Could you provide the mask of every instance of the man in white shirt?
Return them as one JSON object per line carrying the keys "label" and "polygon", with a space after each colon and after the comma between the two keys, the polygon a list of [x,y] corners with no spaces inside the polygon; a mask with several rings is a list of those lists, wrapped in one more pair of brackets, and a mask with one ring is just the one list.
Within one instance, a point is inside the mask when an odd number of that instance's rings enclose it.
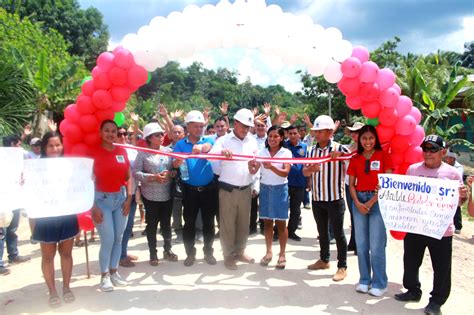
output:
{"label": "man in white shirt", "polygon": [[[259,174],[253,175],[249,172],[247,161],[238,161],[230,160],[220,162],[219,192],[220,230],[220,239],[224,257],[224,264],[227,269],[232,270],[237,269],[236,261],[248,263],[254,263],[254,259],[246,255],[245,252],[249,231],[251,201],[252,189],[251,185],[255,176],[259,176]],[[249,129],[254,126],[254,117],[252,112],[247,109],[240,109],[234,116],[234,128],[232,132],[218,139],[210,152],[212,154],[221,154],[230,159],[233,154],[246,155],[254,156],[258,150],[257,142],[254,136],[249,133]]]}

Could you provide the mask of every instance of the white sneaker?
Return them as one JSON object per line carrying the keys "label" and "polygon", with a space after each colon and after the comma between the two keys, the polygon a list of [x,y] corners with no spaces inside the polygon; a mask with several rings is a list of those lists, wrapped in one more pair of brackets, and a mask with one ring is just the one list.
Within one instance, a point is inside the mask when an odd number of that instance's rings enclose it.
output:
{"label": "white sneaker", "polygon": [[123,287],[128,285],[127,281],[123,280],[119,274],[120,273],[116,272],[112,274],[111,273],[110,279],[113,285],[114,286],[119,287]]}
{"label": "white sneaker", "polygon": [[106,292],[110,292],[114,290],[111,280],[110,275],[109,273],[108,273],[103,276],[102,275],[100,286],[101,291]]}
{"label": "white sneaker", "polygon": [[367,285],[362,284],[358,284],[358,286],[356,288],[356,292],[363,293],[367,293],[369,290],[369,286]]}
{"label": "white sneaker", "polygon": [[387,288],[380,289],[376,288],[372,288],[368,291],[369,295],[371,295],[376,297],[380,297],[382,296],[387,292]]}

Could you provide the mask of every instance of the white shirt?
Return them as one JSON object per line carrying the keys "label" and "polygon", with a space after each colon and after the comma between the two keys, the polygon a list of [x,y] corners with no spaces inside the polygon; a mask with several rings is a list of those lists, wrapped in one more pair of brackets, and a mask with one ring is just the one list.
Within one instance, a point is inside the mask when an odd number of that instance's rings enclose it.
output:
{"label": "white shirt", "polygon": [[[272,170],[264,168],[262,163],[260,168],[261,174],[260,184],[271,185],[277,185],[286,184],[288,181],[287,177],[282,177],[273,172]],[[277,158],[293,158],[291,151],[283,147],[272,157]],[[271,157],[269,150],[266,147],[258,152],[258,157]],[[277,168],[282,169],[284,164],[282,163],[270,163]]]}
{"label": "white shirt", "polygon": [[259,151],[260,150],[264,149],[265,147],[265,143],[267,138],[266,134],[264,137],[258,137],[258,135],[257,134],[253,135],[255,136],[257,143]]}
{"label": "white shirt", "polygon": [[[217,139],[215,144],[209,153],[214,154],[221,154],[223,149],[228,149],[234,154],[254,156],[258,153],[258,149],[257,143],[255,137],[248,133],[246,137],[242,140],[241,140],[235,136],[234,131]],[[221,181],[236,186],[243,186],[250,185],[253,181],[255,176],[260,176],[259,173],[253,175],[249,173],[248,166],[248,162],[244,161],[224,161],[220,161],[220,168],[219,172],[220,174],[219,181]]]}

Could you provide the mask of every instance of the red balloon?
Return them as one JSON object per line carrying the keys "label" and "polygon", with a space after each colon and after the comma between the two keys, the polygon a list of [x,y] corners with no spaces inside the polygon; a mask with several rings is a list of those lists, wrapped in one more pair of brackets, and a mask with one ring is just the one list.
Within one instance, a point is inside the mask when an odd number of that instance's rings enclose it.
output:
{"label": "red balloon", "polygon": [[108,73],[96,66],[97,67],[93,67],[92,74],[94,85],[97,89],[109,89],[112,85],[108,77]]}
{"label": "red balloon", "polygon": [[346,103],[350,109],[357,110],[361,109],[363,103],[360,97],[358,96],[347,96],[346,99]]}
{"label": "red balloon", "polygon": [[375,101],[374,102],[370,102],[363,104],[361,110],[363,115],[369,119],[378,117],[381,107],[379,103]]}
{"label": "red balloon", "polygon": [[378,85],[375,83],[361,83],[360,88],[360,95],[363,101],[376,101],[380,93]]}
{"label": "red balloon", "polygon": [[91,231],[94,229],[94,225],[91,214],[91,212],[90,210],[83,213],[77,215],[78,223],[81,230],[86,231]]}
{"label": "red balloon", "polygon": [[101,139],[98,131],[94,132],[93,132],[85,134],[83,140],[84,144],[85,144],[88,146],[93,147],[99,145],[102,141]]}
{"label": "red balloon", "polygon": [[341,64],[341,71],[345,77],[349,78],[353,78],[358,76],[360,72],[361,66],[361,62],[358,58],[354,57],[351,57],[347,59]]}
{"label": "red balloon", "polygon": [[59,129],[60,133],[64,136],[66,132],[66,130],[69,126],[70,125],[70,121],[67,119],[65,119],[61,121],[59,125]]}
{"label": "red balloon", "polygon": [[106,109],[111,107],[112,105],[112,97],[110,93],[106,90],[96,90],[93,95],[92,98],[93,105],[98,109]]}
{"label": "red balloon", "polygon": [[118,102],[127,102],[131,94],[130,90],[128,88],[124,87],[113,87],[110,91],[113,101]]}
{"label": "red balloon", "polygon": [[404,162],[410,165],[415,163],[423,161],[422,150],[420,146],[416,145],[417,146],[413,145],[409,147],[409,148],[406,152],[404,158],[405,156]]}
{"label": "red balloon", "polygon": [[95,112],[96,110],[93,105],[91,97],[87,96],[81,94],[77,99],[76,103],[78,111],[82,114],[91,114]]}
{"label": "red balloon", "polygon": [[99,125],[102,121],[107,120],[113,120],[114,118],[114,112],[112,108],[104,110],[101,110],[96,112],[95,115],[99,123]]}
{"label": "red balloon", "polygon": [[147,82],[148,78],[148,73],[143,67],[136,65],[130,68],[128,72],[128,81],[129,85],[136,87],[142,86],[143,85]]}
{"label": "red balloon", "polygon": [[125,49],[121,49],[113,52],[115,56],[114,61],[115,65],[116,65],[122,68],[127,69],[131,67],[134,63],[134,59],[132,54],[131,53],[131,52]]}
{"label": "red balloon", "polygon": [[425,132],[422,126],[418,125],[415,128],[415,129],[411,136],[411,144],[417,146],[421,145],[425,136]]}
{"label": "red balloon", "polygon": [[406,135],[410,135],[410,138],[416,127],[416,123],[415,118],[414,118],[410,115],[406,115],[406,116],[399,118],[396,124],[396,126],[397,134]]}
{"label": "red balloon", "polygon": [[405,232],[390,230],[390,233],[393,238],[397,240],[403,240],[405,237],[407,233]]}
{"label": "red balloon", "polygon": [[397,169],[395,169],[394,173],[402,175],[406,175],[408,169],[410,165],[410,164],[407,163],[403,163],[399,165]]}
{"label": "red balloon", "polygon": [[395,125],[397,121],[398,116],[396,110],[393,108],[387,107],[389,108],[383,108],[380,112],[378,117],[380,124],[390,127]]}
{"label": "red balloon", "polygon": [[344,77],[337,84],[340,90],[344,95],[349,96],[355,96],[359,94],[360,84],[358,78],[348,78]]}
{"label": "red balloon", "polygon": [[[376,126],[377,133],[380,141],[382,143],[386,143],[390,141],[395,134],[395,131],[393,127],[390,127],[380,124]],[[380,120],[380,115],[379,117],[379,122]]]}
{"label": "red balloon", "polygon": [[108,52],[102,52],[97,59],[97,65],[104,71],[108,71],[113,65],[114,56],[112,53]]}
{"label": "red balloon", "polygon": [[391,148],[392,152],[398,153],[402,153],[406,151],[409,148],[410,144],[410,138],[411,137],[397,134],[391,139]]}
{"label": "red balloon", "polygon": [[87,157],[91,154],[89,154],[89,149],[87,145],[83,143],[76,143],[78,144],[74,144],[71,150],[70,154],[74,156]]}
{"label": "red balloon", "polygon": [[127,70],[124,69],[116,66],[115,66],[110,69],[108,73],[108,77],[110,81],[113,85],[119,86],[124,85],[127,83],[128,75]]}
{"label": "red balloon", "polygon": [[400,165],[404,163],[404,154],[400,153],[393,153],[390,155],[393,165],[398,167]]}
{"label": "red balloon", "polygon": [[84,115],[80,118],[79,125],[84,132],[86,133],[90,132],[97,131],[99,126],[99,123],[95,115],[89,114],[91,115]]}
{"label": "red balloon", "polygon": [[371,61],[368,61],[361,64],[360,73],[359,77],[361,82],[365,82],[366,83],[371,82],[371,83],[376,81],[378,74],[379,69],[376,63],[375,63]]}
{"label": "red balloon", "polygon": [[393,88],[387,88],[387,89],[381,92],[379,96],[379,100],[382,105],[386,107],[392,107],[396,106],[399,98],[399,93]]}
{"label": "red balloon", "polygon": [[83,134],[81,128],[76,124],[72,123],[68,123],[68,125],[64,132],[64,136],[66,136],[71,144],[75,144],[81,142],[82,140]]}
{"label": "red balloon", "polygon": [[412,107],[409,114],[410,115],[415,119],[416,124],[419,124],[421,120],[422,115],[419,109],[415,107]]}
{"label": "red balloon", "polygon": [[64,118],[71,122],[76,123],[78,122],[81,115],[79,112],[77,107],[76,104],[71,104],[67,106],[64,111]]}
{"label": "red balloon", "polygon": [[82,94],[88,96],[92,96],[95,90],[96,89],[94,85],[93,80],[86,80],[88,81],[84,82],[81,88],[82,92]]}
{"label": "red balloon", "polygon": [[72,149],[72,145],[67,137],[63,137],[62,142],[63,142],[64,152],[65,155],[70,155],[71,149]]}

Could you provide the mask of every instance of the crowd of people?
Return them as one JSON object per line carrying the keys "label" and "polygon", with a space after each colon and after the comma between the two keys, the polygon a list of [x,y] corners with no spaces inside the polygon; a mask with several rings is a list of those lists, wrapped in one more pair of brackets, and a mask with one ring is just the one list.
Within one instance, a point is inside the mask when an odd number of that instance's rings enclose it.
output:
{"label": "crowd of people", "polygon": [[[285,253],[287,240],[300,241],[297,231],[301,224],[301,207],[311,207],[316,224],[320,248],[319,260],[308,266],[309,270],[330,269],[330,243],[335,241],[337,249],[337,267],[332,280],[341,281],[347,277],[347,252],[352,251],[357,254],[360,279],[355,291],[379,297],[387,292],[386,254],[387,234],[378,203],[378,174],[391,173],[393,168],[390,156],[382,147],[375,127],[358,122],[345,128],[353,143],[346,146],[335,141],[334,134],[340,124],[327,115],[320,115],[312,123],[306,114],[303,125],[295,125],[298,117],[293,116],[287,121],[287,115],[276,108],[273,120],[270,104],[265,104],[263,114],[257,110],[241,109],[234,114],[232,127],[228,115],[228,103],[220,106],[221,115],[211,123],[208,111],[192,110],[185,115],[179,110],[170,116],[163,104],[159,106],[160,119],[154,119],[140,130],[137,115],[132,115],[133,127],[119,126],[112,120],[102,121],[100,128],[101,145],[89,153],[94,162],[95,196],[91,214],[100,238],[99,264],[101,272],[100,290],[109,292],[128,283],[118,272],[119,267],[134,267],[138,257],[128,254],[127,248],[135,220],[136,208],[144,209],[145,230],[151,266],[158,266],[157,232],[163,236],[163,259],[176,263],[178,257],[172,250],[173,229],[178,241],[183,240],[185,251],[184,266],[190,267],[196,262],[198,229],[203,233],[203,260],[211,266],[217,263],[213,247],[214,239],[220,238],[225,269],[236,270],[239,262],[252,264],[256,260],[245,253],[248,237],[260,228],[265,237],[266,250],[259,262],[264,267],[273,261],[273,241],[278,239],[279,245],[275,268],[284,269],[287,263]],[[452,234],[462,228],[459,213],[441,240],[408,232],[404,240],[404,271],[403,284],[407,291],[394,296],[401,301],[419,301],[422,295],[418,274],[425,248],[429,249],[433,266],[434,280],[430,301],[424,312],[428,314],[439,314],[450,293],[451,273]],[[69,286],[73,264],[71,253],[79,228],[75,215],[32,220],[32,241],[41,243],[42,271],[50,293],[49,302],[52,307],[62,304],[54,284],[54,257],[57,249],[60,255],[63,280],[63,299],[66,304],[76,299]],[[423,161],[410,166],[407,175],[457,180],[460,188],[459,206],[468,199],[468,212],[474,216],[472,196],[464,186],[462,177],[443,138],[431,134],[422,142]],[[32,151],[25,154],[25,158],[50,158],[63,156],[62,136],[50,125],[52,131],[30,141]],[[29,258],[18,255],[16,231],[20,214],[16,209],[9,227],[0,228],[5,240],[0,240],[0,259],[6,240],[9,263],[21,263]],[[166,153],[220,154],[224,159],[188,158],[171,158]],[[293,158],[318,158],[330,156],[330,161],[323,163],[291,164]],[[351,236],[348,244],[343,227],[346,206],[351,214]],[[234,155],[287,159],[273,162],[254,159],[244,161],[233,159]],[[117,146],[113,143],[130,144],[155,150],[158,154]],[[4,138],[4,146],[20,146],[22,137]],[[0,260],[0,272],[6,275],[9,271]],[[468,189],[472,188],[472,176],[467,179]],[[184,115],[184,123],[180,125],[176,120]]]}

